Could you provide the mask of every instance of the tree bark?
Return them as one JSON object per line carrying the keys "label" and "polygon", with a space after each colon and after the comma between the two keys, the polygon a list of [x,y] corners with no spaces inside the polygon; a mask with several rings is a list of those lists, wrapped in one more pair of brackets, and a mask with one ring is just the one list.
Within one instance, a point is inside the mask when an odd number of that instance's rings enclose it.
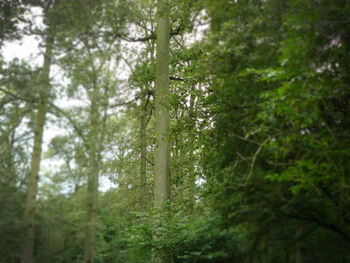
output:
{"label": "tree bark", "polygon": [[[155,100],[155,128],[156,144],[155,153],[154,176],[154,207],[160,209],[164,207],[164,203],[170,197],[169,170],[169,122],[170,122],[168,105],[169,101],[168,95],[169,93],[169,47],[170,37],[168,13],[168,0],[158,0],[157,13],[157,26],[156,71]],[[158,263],[165,262],[166,255],[153,254],[153,261]]]}
{"label": "tree bark", "polygon": [[168,105],[169,101],[168,97],[169,89],[169,41],[170,35],[168,13],[168,4],[167,0],[158,0],[157,33],[157,46],[156,69],[156,79],[155,102],[155,116],[156,120],[155,127],[156,138],[155,161],[155,166],[154,171],[155,175],[154,182],[154,206],[157,208],[162,208],[165,200],[169,198],[169,128],[169,112]]}
{"label": "tree bark", "polygon": [[33,262],[34,239],[34,235],[36,199],[38,184],[40,167],[42,148],[43,134],[46,116],[48,96],[49,96],[50,86],[49,78],[51,63],[52,52],[54,43],[54,36],[52,28],[49,28],[46,43],[43,68],[41,74],[40,93],[40,97],[38,102],[34,135],[34,142],[31,159],[31,165],[26,200],[26,206],[24,216],[24,234],[22,248],[21,263],[29,263]]}

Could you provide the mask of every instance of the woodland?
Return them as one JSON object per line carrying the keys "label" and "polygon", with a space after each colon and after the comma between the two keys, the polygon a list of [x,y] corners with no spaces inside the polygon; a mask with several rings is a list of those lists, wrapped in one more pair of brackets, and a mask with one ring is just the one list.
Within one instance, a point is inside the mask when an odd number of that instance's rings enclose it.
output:
{"label": "woodland", "polygon": [[[350,0],[57,0],[0,0],[0,263],[266,263],[350,263]],[[34,58],[8,58],[8,45],[24,42],[29,38],[35,39],[40,63],[34,63]],[[21,52],[27,52],[24,43]]]}

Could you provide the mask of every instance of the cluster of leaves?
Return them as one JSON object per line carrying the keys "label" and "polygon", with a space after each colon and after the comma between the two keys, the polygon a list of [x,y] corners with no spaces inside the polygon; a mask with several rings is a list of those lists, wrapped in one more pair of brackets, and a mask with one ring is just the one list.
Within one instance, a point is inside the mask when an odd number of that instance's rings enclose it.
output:
{"label": "cluster of leaves", "polygon": [[241,252],[243,246],[240,242],[240,236],[238,229],[222,229],[222,219],[217,215],[212,214],[207,211],[196,217],[188,214],[188,207],[168,206],[167,211],[151,210],[146,213],[135,213],[136,221],[122,232],[122,238],[118,241],[121,243],[123,259],[127,262],[150,262],[152,257],[159,255],[166,257],[169,262],[230,262],[242,258]]}
{"label": "cluster of leaves", "polygon": [[[349,11],[347,1],[283,1],[266,1],[219,1],[209,4],[209,15],[213,24],[208,44],[211,51],[209,61],[215,61],[210,71],[213,91],[208,94],[214,128],[209,127],[204,141],[205,149],[203,156],[205,175],[207,182],[207,196],[213,200],[213,206],[227,218],[227,224],[248,222],[255,233],[250,238],[255,241],[251,248],[254,254],[266,253],[268,262],[286,262],[280,251],[285,251],[287,258],[294,256],[289,239],[297,243],[295,232],[301,224],[308,229],[307,238],[308,262],[337,262],[348,255],[344,249],[339,259],[336,250],[344,244],[349,247],[349,229],[345,222],[349,222],[348,207],[348,189],[349,126],[349,108],[348,69],[347,65],[349,51],[348,36],[343,27],[349,20],[344,17]],[[329,242],[324,237],[324,232],[335,238],[336,248],[324,258],[322,253],[313,254]],[[226,12],[216,14],[218,6]],[[265,252],[264,246],[269,246],[269,252]],[[316,245],[311,239],[319,239]]]}

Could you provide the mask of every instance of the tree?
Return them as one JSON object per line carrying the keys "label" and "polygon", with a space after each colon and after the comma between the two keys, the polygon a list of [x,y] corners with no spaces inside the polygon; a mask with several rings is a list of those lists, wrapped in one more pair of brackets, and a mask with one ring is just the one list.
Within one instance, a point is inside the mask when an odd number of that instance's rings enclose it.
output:
{"label": "tree", "polygon": [[[99,177],[101,170],[103,155],[102,157],[106,136],[106,127],[108,120],[108,113],[110,103],[112,99],[117,91],[117,81],[112,77],[110,69],[116,70],[114,63],[118,64],[118,45],[117,38],[118,32],[124,30],[123,9],[120,17],[114,17],[118,15],[110,11],[118,8],[121,1],[112,2],[108,1],[101,1],[97,3],[93,1],[87,3],[85,12],[81,12],[79,5],[73,4],[72,9],[79,15],[89,17],[89,23],[82,23],[82,21],[70,18],[73,25],[66,35],[61,36],[59,45],[65,53],[61,60],[61,65],[66,71],[67,76],[71,79],[72,83],[70,90],[71,95],[72,95],[82,90],[89,102],[88,118],[82,123],[74,117],[70,117],[75,124],[75,130],[79,135],[88,156],[87,169],[87,182],[86,215],[83,262],[94,262],[95,257],[98,202],[99,193],[98,189]],[[75,46],[76,41],[82,45]],[[63,8],[63,12],[67,12],[67,8]],[[66,3],[67,6],[72,3]],[[83,27],[81,31],[81,23]]]}
{"label": "tree", "polygon": [[[170,36],[168,14],[168,0],[159,0],[157,8],[157,42],[156,65],[155,103],[155,123],[156,143],[155,154],[154,177],[154,207],[160,209],[164,208],[165,202],[169,197],[170,193],[169,178],[169,113],[168,105],[169,101],[169,42]],[[154,262],[163,262],[161,258],[157,256],[154,257]]]}
{"label": "tree", "polygon": [[102,154],[106,137],[106,127],[108,119],[107,112],[110,104],[110,100],[113,96],[116,83],[111,77],[111,73],[107,69],[110,65],[111,61],[109,56],[114,52],[113,48],[99,45],[93,46],[90,45],[93,37],[87,39],[83,39],[84,49],[71,50],[72,54],[67,55],[67,57],[62,59],[62,65],[69,72],[68,74],[72,79],[73,84],[74,82],[72,93],[84,90],[89,102],[89,109],[83,108],[83,114],[78,122],[74,116],[74,123],[76,123],[77,130],[87,155],[87,173],[86,177],[87,181],[86,216],[84,246],[84,262],[94,262],[96,243],[96,236],[98,201],[99,194],[98,189],[98,182],[102,164]]}
{"label": "tree", "polygon": [[32,133],[30,129],[23,129],[24,124],[28,119],[33,108],[33,97],[24,95],[28,94],[37,83],[37,74],[25,63],[17,61],[13,61],[2,65],[1,70],[0,105],[0,178],[0,190],[1,194],[0,199],[2,210],[0,214],[1,236],[0,257],[7,262],[18,262],[20,255],[20,248],[22,232],[22,225],[25,196],[23,189],[26,183],[26,179],[29,172],[29,166],[28,161],[30,157],[29,151]]}
{"label": "tree", "polygon": [[31,166],[26,199],[26,207],[24,217],[24,232],[22,252],[21,263],[29,263],[33,262],[34,232],[36,199],[39,175],[41,158],[44,127],[50,88],[50,72],[55,34],[54,21],[52,20],[48,22],[48,26],[46,38],[46,44],[44,58],[44,62],[41,75],[40,92],[37,109],[36,122],[34,132],[34,141],[31,160]]}
{"label": "tree", "polygon": [[169,99],[169,40],[170,36],[169,32],[168,9],[168,4],[167,0],[162,0],[158,2],[157,23],[157,43],[156,66],[155,115],[156,121],[155,125],[156,135],[155,164],[154,173],[155,178],[154,181],[154,205],[156,208],[160,208],[164,207],[164,203],[169,197],[169,134],[169,111],[168,107]]}
{"label": "tree", "polygon": [[[208,4],[207,9],[210,16],[213,48],[209,53],[213,56],[210,75],[210,87],[207,98],[212,120],[207,128],[206,151],[202,159],[207,181],[206,188],[214,199],[218,209],[230,222],[237,220],[235,224],[248,226],[250,252],[253,259],[264,253],[266,245],[275,240],[280,249],[274,249],[268,244],[267,259],[273,262],[284,260],[279,252],[284,249],[287,260],[296,260],[297,248],[304,261],[321,260],[321,248],[328,242],[322,237],[325,232],[343,244],[347,242],[348,230],[341,222],[347,218],[341,207],[335,208],[337,191],[332,190],[338,179],[342,178],[340,171],[336,172],[337,160],[345,160],[333,151],[333,146],[344,153],[348,151],[334,142],[327,141],[337,137],[327,136],[326,129],[334,135],[343,133],[337,129],[348,125],[340,108],[335,109],[327,98],[333,97],[343,108],[347,108],[344,100],[343,78],[349,73],[341,65],[346,62],[335,54],[345,51],[347,34],[341,30],[336,32],[344,45],[341,52],[337,47],[332,36],[336,26],[344,21],[333,16],[335,11],[339,18],[345,16],[344,1],[335,3],[300,1],[283,2],[271,1],[247,1],[243,2],[217,1]],[[333,109],[340,126],[332,125],[325,128],[327,121],[323,112],[325,104],[327,109]],[[337,254],[327,255],[328,260],[336,262]],[[342,136],[343,147],[348,148],[347,138]],[[304,234],[295,234],[302,227]],[[265,29],[272,27],[277,34]],[[343,74],[335,74],[340,67]],[[332,165],[323,163],[333,159]],[[329,79],[337,79],[336,84]],[[287,240],[295,240],[292,244]]]}

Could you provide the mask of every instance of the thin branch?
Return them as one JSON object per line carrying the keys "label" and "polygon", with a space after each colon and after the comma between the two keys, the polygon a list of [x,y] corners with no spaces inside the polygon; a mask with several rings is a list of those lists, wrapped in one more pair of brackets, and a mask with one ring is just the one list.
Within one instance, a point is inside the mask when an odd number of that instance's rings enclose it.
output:
{"label": "thin branch", "polygon": [[9,95],[19,100],[21,100],[34,103],[38,101],[36,99],[32,99],[32,100],[24,98],[5,89],[0,87],[0,90],[7,94],[8,95]]}
{"label": "thin branch", "polygon": [[49,103],[49,104],[52,108],[56,110],[58,112],[55,114],[56,113],[52,113],[56,115],[56,116],[63,115],[69,122],[73,127],[75,131],[84,142],[86,143],[87,141],[80,127],[78,127],[74,120],[69,116],[69,114],[54,104],[50,102]]}
{"label": "thin branch", "polygon": [[151,117],[153,113],[153,108],[151,108],[150,114],[148,118],[147,119],[145,126],[146,127],[147,127]]}
{"label": "thin branch", "polygon": [[117,103],[116,103],[112,105],[110,105],[111,108],[115,108],[116,107],[129,105],[135,102],[138,98],[137,97],[133,99],[133,100],[125,102]]}
{"label": "thin branch", "polygon": [[[157,36],[155,32],[151,32],[151,34],[147,36],[138,38],[130,37],[123,35],[117,35],[117,37],[128,42],[146,42],[150,40],[156,40],[157,38]],[[182,26],[180,25],[179,27],[174,30],[171,30],[170,35],[171,36],[177,35],[180,34],[181,30],[182,30]]]}
{"label": "thin branch", "polygon": [[260,145],[258,149],[255,153],[253,157],[252,162],[250,168],[250,170],[246,179],[246,184],[247,184],[253,172],[255,164],[257,157],[264,146],[267,142],[271,140],[271,137],[268,138]]}
{"label": "thin branch", "polygon": [[169,78],[170,80],[181,81],[185,81],[185,79],[177,77],[171,76]]}
{"label": "thin branch", "polygon": [[143,155],[142,158],[144,158],[147,162],[153,166],[154,166],[154,163],[153,163],[145,157]]}
{"label": "thin branch", "polygon": [[153,31],[151,34],[151,35],[144,37],[136,38],[120,35],[116,36],[123,40],[127,41],[128,42],[146,42],[150,40],[154,40],[156,39],[156,35]]}
{"label": "thin branch", "polygon": [[174,37],[175,42],[178,44],[182,51],[183,49],[184,51],[184,48],[182,44],[178,41],[176,37]]}
{"label": "thin branch", "polygon": [[144,108],[144,110],[146,110],[149,103],[150,97],[152,94],[148,92],[147,93],[147,98]]}
{"label": "thin branch", "polygon": [[250,139],[249,140],[247,136],[243,137],[234,133],[233,134],[232,132],[228,135],[233,136],[241,140],[249,142],[254,144],[261,145],[261,143]]}
{"label": "thin branch", "polygon": [[279,210],[278,212],[283,215],[288,217],[296,219],[314,223],[325,228],[333,231],[337,233],[346,241],[350,243],[350,236],[335,224],[322,222],[319,218],[313,218],[300,216],[291,214],[285,213]]}

